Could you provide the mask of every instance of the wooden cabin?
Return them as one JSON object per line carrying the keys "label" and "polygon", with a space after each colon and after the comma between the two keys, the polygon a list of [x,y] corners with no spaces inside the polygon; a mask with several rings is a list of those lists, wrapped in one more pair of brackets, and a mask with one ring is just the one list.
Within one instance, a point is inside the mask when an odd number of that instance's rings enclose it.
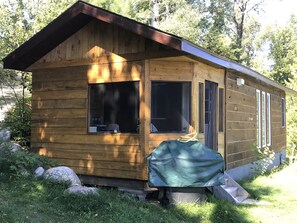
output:
{"label": "wooden cabin", "polygon": [[32,72],[32,119],[31,150],[43,155],[54,158],[64,165],[71,167],[79,174],[85,183],[93,183],[101,185],[144,188],[147,178],[146,156],[164,140],[173,140],[196,130],[198,139],[211,148],[218,151],[224,157],[226,170],[233,170],[256,161],[255,149],[267,146],[278,153],[286,150],[285,100],[286,92],[296,94],[296,92],[283,86],[252,70],[235,62],[211,53],[179,37],[80,1],[67,10],[42,30],[6,57],[3,62],[5,68]]}

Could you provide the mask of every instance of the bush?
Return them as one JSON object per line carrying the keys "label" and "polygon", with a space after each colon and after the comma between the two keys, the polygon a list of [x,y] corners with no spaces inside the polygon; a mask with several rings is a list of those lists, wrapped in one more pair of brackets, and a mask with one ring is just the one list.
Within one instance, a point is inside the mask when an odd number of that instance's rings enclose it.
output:
{"label": "bush", "polygon": [[268,147],[265,147],[261,149],[256,149],[256,156],[257,160],[255,163],[255,167],[253,168],[254,176],[255,177],[262,175],[265,175],[268,171],[270,169],[268,169],[271,164],[273,164],[273,162],[275,158],[275,152]]}
{"label": "bush", "polygon": [[24,150],[16,152],[12,152],[9,148],[9,142],[1,144],[0,151],[0,172],[3,174],[11,176],[18,177],[25,176],[33,173],[36,168],[40,166],[44,167],[46,169],[50,167],[57,166],[57,162],[56,161],[44,156]]}
{"label": "bush", "polygon": [[2,127],[5,128],[9,129],[11,132],[11,139],[23,146],[30,146],[31,124],[31,98],[25,98],[23,99],[18,101],[5,115],[4,121],[3,122]]}

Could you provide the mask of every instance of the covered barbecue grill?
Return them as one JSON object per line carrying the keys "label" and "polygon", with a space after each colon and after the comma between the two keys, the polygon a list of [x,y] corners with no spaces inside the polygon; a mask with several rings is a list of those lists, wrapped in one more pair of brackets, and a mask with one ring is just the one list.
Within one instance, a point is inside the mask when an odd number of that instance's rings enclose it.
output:
{"label": "covered barbecue grill", "polygon": [[181,142],[177,140],[163,141],[147,158],[148,168],[148,182],[150,187],[201,187],[216,186],[224,184],[224,161],[222,156],[217,152],[209,148],[198,141]]}

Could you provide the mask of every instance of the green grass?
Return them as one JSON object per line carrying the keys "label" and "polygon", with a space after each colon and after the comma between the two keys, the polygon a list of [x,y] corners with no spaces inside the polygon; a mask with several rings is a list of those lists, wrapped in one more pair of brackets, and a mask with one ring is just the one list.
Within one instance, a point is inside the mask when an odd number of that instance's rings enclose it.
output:
{"label": "green grass", "polygon": [[243,182],[244,186],[248,189],[253,198],[267,201],[267,204],[259,205],[242,205],[236,206],[226,202],[218,200],[210,195],[208,201],[203,205],[178,205],[177,207],[165,208],[158,205],[146,202],[137,201],[131,197],[124,195],[113,190],[106,190],[100,189],[100,196],[88,196],[84,197],[67,195],[62,194],[67,185],[58,185],[43,181],[39,181],[30,179],[6,179],[0,175],[0,223],[13,222],[28,222],[32,223],[37,222],[102,222],[106,223],[111,222],[165,222],[201,222],[205,223],[260,222],[296,222],[295,211],[297,208],[297,194],[295,191],[297,184],[294,180],[297,172],[297,168],[290,167],[266,177],[259,177],[251,182]]}
{"label": "green grass", "polygon": [[249,192],[253,198],[268,202],[264,205],[252,206],[249,207],[249,213],[254,216],[258,220],[254,222],[282,222],[293,223],[297,222],[296,218],[297,202],[297,194],[296,190],[297,186],[297,165],[296,163],[288,167],[287,167],[280,171],[266,176],[262,176],[257,178],[251,182],[246,182],[242,184]]}

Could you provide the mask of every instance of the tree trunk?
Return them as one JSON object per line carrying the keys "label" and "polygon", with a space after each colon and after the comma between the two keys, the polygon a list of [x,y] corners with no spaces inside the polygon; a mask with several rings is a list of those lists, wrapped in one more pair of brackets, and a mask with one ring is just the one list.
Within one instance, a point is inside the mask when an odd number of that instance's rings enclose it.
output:
{"label": "tree trunk", "polygon": [[160,0],[152,0],[150,1],[151,13],[151,24],[149,24],[153,27],[158,27],[158,24],[160,16]]}

